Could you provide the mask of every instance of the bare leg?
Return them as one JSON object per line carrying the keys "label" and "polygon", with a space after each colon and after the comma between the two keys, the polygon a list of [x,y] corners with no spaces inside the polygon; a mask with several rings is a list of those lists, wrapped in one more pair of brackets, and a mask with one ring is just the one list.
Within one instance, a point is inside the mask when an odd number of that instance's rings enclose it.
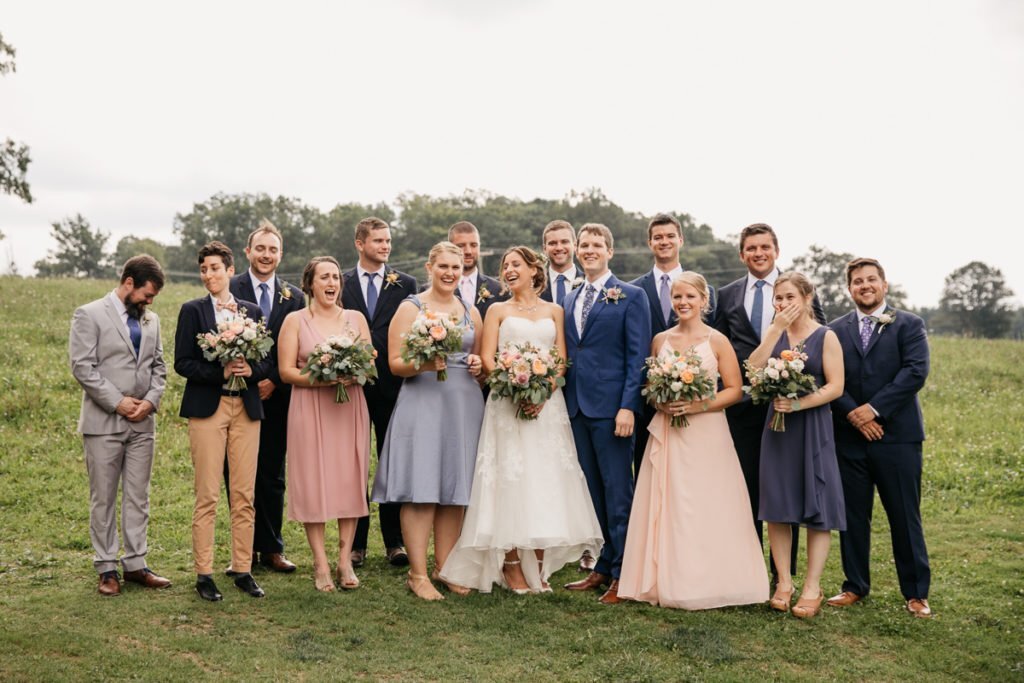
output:
{"label": "bare leg", "polygon": [[792,544],[792,525],[769,522],[767,524],[771,555],[774,561],[778,580],[775,592],[769,603],[772,608],[779,611],[788,611],[794,589],[792,579],[790,561],[790,555]]}
{"label": "bare leg", "polygon": [[808,563],[806,579],[803,586],[801,598],[816,599],[821,593],[820,581],[830,549],[831,535],[829,531],[812,530],[808,529],[807,534]]}
{"label": "bare leg", "polygon": [[446,562],[460,535],[465,508],[461,506],[438,506],[435,514],[434,525],[435,567],[431,577],[444,583],[450,591],[459,595],[466,595],[471,591],[467,588],[441,579],[439,574]]}
{"label": "bare leg", "polygon": [[314,567],[314,579],[316,590],[323,592],[332,592],[335,588],[330,576],[330,569],[325,550],[325,525],[321,523],[305,523],[304,526],[308,542],[312,551]]}
{"label": "bare leg", "polygon": [[512,549],[506,553],[502,574],[507,586],[510,590],[517,591],[528,590],[529,586],[522,571],[518,549]]}
{"label": "bare leg", "polygon": [[339,555],[337,569],[337,580],[343,589],[350,590],[359,587],[359,581],[355,574],[351,561],[351,554],[358,518],[343,518],[338,520],[339,538]]}
{"label": "bare leg", "polygon": [[535,549],[534,553],[538,563],[538,571],[540,576],[541,588],[542,593],[550,591],[550,586],[544,574],[544,549]]}
{"label": "bare leg", "polygon": [[411,591],[418,597],[428,600],[439,600],[444,598],[430,582],[427,572],[427,553],[431,531],[434,525],[437,506],[433,504],[406,503],[401,506],[400,518],[402,533],[410,563],[409,576],[407,584]]}

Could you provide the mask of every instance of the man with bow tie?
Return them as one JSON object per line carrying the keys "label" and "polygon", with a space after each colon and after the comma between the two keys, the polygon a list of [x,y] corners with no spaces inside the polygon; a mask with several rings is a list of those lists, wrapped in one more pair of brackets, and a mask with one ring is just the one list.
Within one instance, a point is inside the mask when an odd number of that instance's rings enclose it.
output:
{"label": "man with bow tie", "polygon": [[119,483],[122,489],[121,524],[124,554],[121,558],[125,580],[150,588],[166,588],[172,583],[147,567],[149,503],[149,491],[155,444],[155,415],[165,388],[166,374],[158,315],[147,310],[164,285],[164,274],[158,262],[149,255],[138,255],[125,261],[119,286],[104,297],[78,308],[73,315],[69,341],[71,371],[83,390],[78,429],[82,435],[90,490],[90,536],[94,551],[94,565],[100,576],[98,590],[104,596],[120,596],[121,584],[117,569],[119,547],[116,503]]}
{"label": "man with bow tie", "polygon": [[846,267],[847,286],[856,309],[829,324],[841,342],[845,368],[845,391],[833,404],[836,445],[846,507],[847,529],[839,535],[845,579],[842,592],[828,600],[829,606],[846,607],[862,600],[870,590],[870,536],[873,504],[876,488],[889,522],[896,571],[908,611],[916,617],[929,618],[932,613],[928,601],[930,569],[920,512],[922,464],[922,443],[925,437],[923,419],[918,397],[929,373],[930,355],[923,319],[909,312],[890,308],[884,299],[889,287],[881,264],[875,259],[857,258]]}

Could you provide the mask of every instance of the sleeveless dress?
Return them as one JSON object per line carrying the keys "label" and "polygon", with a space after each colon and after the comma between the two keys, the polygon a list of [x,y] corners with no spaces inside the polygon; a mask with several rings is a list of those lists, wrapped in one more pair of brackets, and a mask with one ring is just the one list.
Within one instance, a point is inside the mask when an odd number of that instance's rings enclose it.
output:
{"label": "sleeveless dress", "polygon": [[[371,499],[379,503],[428,503],[464,507],[469,501],[481,422],[484,408],[481,387],[469,373],[466,358],[474,344],[474,332],[470,313],[467,307],[462,322],[465,327],[461,351],[450,354],[447,360],[447,381],[437,382],[436,372],[426,372],[404,379],[380,453]],[[423,306],[416,295],[406,298],[422,310]]]}
{"label": "sleeveless dress", "polygon": [[[636,483],[618,591],[619,596],[658,605],[692,610],[760,603],[769,598],[769,581],[760,542],[750,519],[750,501],[724,411],[688,415],[689,427],[671,427],[671,418],[658,411],[648,427],[649,438]],[[717,374],[719,364],[707,339],[696,346],[703,368]],[[660,352],[673,348],[665,341]]]}
{"label": "sleeveless dress", "polygon": [[[585,549],[597,556],[603,544],[603,537],[577,456],[562,390],[555,390],[536,420],[516,419],[517,406],[508,399],[493,398],[487,401],[479,445],[471,498],[459,540],[439,574],[445,580],[486,593],[491,591],[493,583],[504,584],[502,569],[506,552],[517,547],[528,587],[538,592],[550,576],[568,563],[578,560]],[[552,319],[531,320],[519,317],[506,317],[499,327],[498,348],[509,342],[530,342],[542,349],[555,345],[556,327]],[[543,568],[539,566],[533,549],[544,550]]]}
{"label": "sleeveless dress", "polygon": [[[829,403],[821,406],[786,414],[785,419],[786,432],[774,432],[769,428],[775,409],[770,405],[762,437],[760,467],[760,501],[758,519],[768,522],[799,524],[813,530],[846,530],[845,506],[835,447],[833,424]],[[819,387],[825,384],[821,352],[828,327],[822,326],[807,337],[804,349],[808,356],[804,371],[813,374]],[[783,350],[791,348],[787,333],[783,333],[771,355],[776,358]]]}
{"label": "sleeveless dress", "polygon": [[[319,523],[336,519],[361,517],[368,514],[365,492],[369,461],[370,439],[368,410],[362,387],[358,385],[348,386],[349,402],[340,404],[335,402],[336,387],[313,387],[300,383],[292,386],[288,415],[287,454],[288,518],[293,521]],[[311,313],[305,310],[300,312],[298,355],[294,362],[298,368],[302,368],[315,345],[326,339],[316,328]],[[359,312],[346,310],[342,314],[345,322],[357,329]]]}

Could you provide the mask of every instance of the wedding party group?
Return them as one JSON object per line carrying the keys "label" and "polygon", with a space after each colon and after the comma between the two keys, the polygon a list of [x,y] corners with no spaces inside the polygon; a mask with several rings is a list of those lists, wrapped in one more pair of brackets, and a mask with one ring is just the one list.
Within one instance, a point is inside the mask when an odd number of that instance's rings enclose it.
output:
{"label": "wedding party group", "polygon": [[[629,283],[613,275],[614,235],[606,225],[555,220],[543,227],[540,250],[515,245],[501,255],[496,280],[480,272],[481,234],[471,222],[458,221],[426,257],[425,282],[390,267],[392,229],[379,217],[360,220],[353,234],[359,261],[347,271],[331,255],[310,258],[297,288],[277,275],[284,247],[281,231],[265,219],[250,233],[245,250],[249,268],[237,274],[233,251],[217,240],[200,247],[196,263],[207,294],[180,306],[172,367],[186,381],[178,414],[187,420],[196,495],[191,529],[196,591],[206,601],[224,598],[214,580],[214,523],[223,484],[230,509],[230,565],[225,572],[244,594],[264,596],[251,570],[294,572],[281,536],[284,517],[304,525],[316,591],[355,590],[367,555],[370,502],[376,502],[387,562],[408,567],[407,588],[424,601],[501,587],[517,594],[552,592],[551,575],[571,563],[587,573],[563,589],[594,592],[605,606],[631,600],[690,610],[757,604],[804,619],[860,602],[870,593],[871,525],[876,490],[888,518],[896,574],[909,613],[929,618],[930,571],[920,512],[923,422],[918,396],[929,373],[929,343],[921,318],[886,305],[886,272],[875,258],[856,258],[845,267],[851,312],[827,323],[809,278],[778,268],[779,240],[772,226],[757,222],[741,230],[737,252],[748,273],[715,291],[700,274],[682,269],[683,231],[675,216],[659,213],[648,224],[652,269]],[[120,595],[125,581],[158,590],[171,584],[147,565],[147,529],[156,419],[167,377],[158,316],[149,308],[165,283],[160,263],[148,255],[129,258],[112,293],[75,310],[70,330],[69,363],[83,391],[80,421],[90,492],[90,532],[101,596]],[[834,531],[838,531],[845,582],[828,601],[821,582]],[[800,527],[805,528],[806,564],[798,596],[794,581]],[[328,557],[326,524],[338,525],[338,555]],[[377,465],[370,482],[371,445],[375,440]],[[770,550],[767,567],[762,546],[765,526]],[[115,502],[122,491],[120,538]]]}

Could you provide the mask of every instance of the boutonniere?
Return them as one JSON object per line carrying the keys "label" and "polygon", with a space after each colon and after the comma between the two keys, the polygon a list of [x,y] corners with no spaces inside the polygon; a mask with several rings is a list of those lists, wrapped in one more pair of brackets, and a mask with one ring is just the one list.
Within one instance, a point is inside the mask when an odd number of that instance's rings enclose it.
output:
{"label": "boutonniere", "polygon": [[878,334],[881,335],[885,327],[893,323],[896,318],[896,313],[887,311],[878,316],[869,316],[870,319],[878,325]]}
{"label": "boutonniere", "polygon": [[603,294],[602,301],[605,303],[613,303],[617,304],[621,300],[626,298],[620,287],[611,287],[603,289]]}
{"label": "boutonniere", "polygon": [[571,281],[570,288],[570,292],[580,287],[584,284],[584,279],[581,277],[577,277]]}
{"label": "boutonniere", "polygon": [[401,283],[399,279],[399,274],[395,271],[391,271],[386,273],[384,277],[384,289],[387,289],[392,286],[402,287]]}
{"label": "boutonniere", "polygon": [[153,318],[153,314],[148,311],[146,311],[143,315],[141,319],[142,325],[144,326],[148,325]]}
{"label": "boutonniere", "polygon": [[476,303],[480,304],[494,296],[489,290],[485,284],[481,284],[478,290],[478,297]]}
{"label": "boutonniere", "polygon": [[281,304],[285,301],[291,300],[292,294],[289,286],[286,281],[281,280],[278,287],[279,295],[279,299],[278,303]]}

